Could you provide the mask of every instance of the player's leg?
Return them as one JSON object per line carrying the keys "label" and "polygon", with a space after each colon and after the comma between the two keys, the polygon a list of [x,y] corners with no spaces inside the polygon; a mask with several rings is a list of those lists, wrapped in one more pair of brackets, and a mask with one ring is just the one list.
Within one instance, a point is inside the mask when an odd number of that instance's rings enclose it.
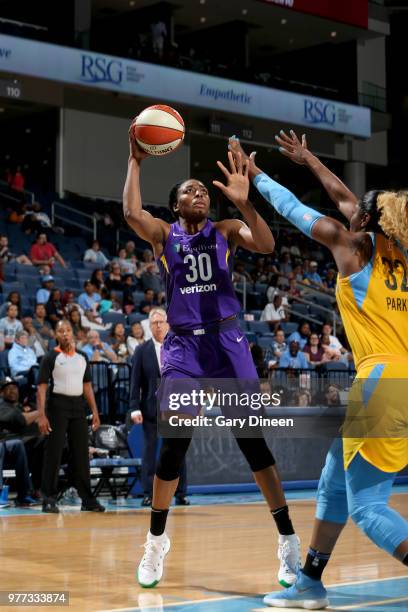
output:
{"label": "player's leg", "polygon": [[327,607],[328,603],[327,594],[321,582],[321,577],[340,534],[346,523],[348,516],[347,496],[343,461],[342,440],[335,440],[330,449],[319,482],[316,515],[311,543],[304,566],[298,575],[297,581],[291,588],[279,593],[270,593],[264,599],[265,604],[276,607],[297,607],[307,609],[321,609]]}
{"label": "player's leg", "polygon": [[191,437],[188,438],[167,438],[163,439],[159,460],[153,484],[153,496],[150,523],[150,527],[145,544],[145,552],[138,568],[137,577],[139,584],[146,588],[155,587],[162,577],[164,559],[170,548],[170,541],[165,531],[166,523],[170,505],[178,485],[181,467],[191,441]]}
{"label": "player's leg", "polygon": [[408,522],[397,512],[388,505],[389,499],[396,474],[382,471],[364,459],[361,454],[357,453],[348,468],[346,474],[346,482],[350,516],[362,531],[378,546],[404,563],[408,566]]}

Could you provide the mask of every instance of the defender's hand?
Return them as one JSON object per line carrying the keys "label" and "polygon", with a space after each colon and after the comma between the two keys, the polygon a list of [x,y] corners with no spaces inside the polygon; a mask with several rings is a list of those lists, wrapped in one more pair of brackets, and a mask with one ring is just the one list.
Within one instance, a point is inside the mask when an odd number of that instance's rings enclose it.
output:
{"label": "defender's hand", "polygon": [[275,139],[280,146],[279,150],[281,154],[289,158],[295,163],[302,165],[306,164],[307,155],[310,154],[307,144],[306,135],[302,134],[302,139],[301,143],[293,130],[290,130],[290,137],[281,129],[279,136],[275,135]]}

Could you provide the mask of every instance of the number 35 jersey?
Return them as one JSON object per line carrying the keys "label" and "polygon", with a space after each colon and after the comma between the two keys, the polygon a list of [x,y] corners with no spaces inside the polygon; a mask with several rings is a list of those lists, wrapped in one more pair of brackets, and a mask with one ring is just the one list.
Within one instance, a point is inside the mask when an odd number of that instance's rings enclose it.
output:
{"label": "number 35 jersey", "polygon": [[197,233],[192,235],[185,232],[178,222],[171,225],[169,234],[162,256],[157,259],[166,289],[168,321],[171,327],[180,327],[188,329],[200,328],[237,314],[241,308],[232,284],[232,257],[227,241],[211,221],[207,220],[205,226]]}
{"label": "number 35 jersey", "polygon": [[370,234],[373,244],[373,251],[371,259],[361,271],[344,278],[338,278],[336,294],[340,312],[354,357],[357,369],[360,368],[364,359],[378,355],[398,355],[407,360],[408,354],[408,267],[407,252],[390,242],[382,234]]}

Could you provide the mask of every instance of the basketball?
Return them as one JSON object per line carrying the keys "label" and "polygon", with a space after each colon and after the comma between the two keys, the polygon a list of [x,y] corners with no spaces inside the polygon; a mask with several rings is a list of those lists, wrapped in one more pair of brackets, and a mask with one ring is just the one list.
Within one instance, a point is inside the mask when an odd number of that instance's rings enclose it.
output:
{"label": "basketball", "polygon": [[138,144],[143,150],[151,155],[160,156],[168,154],[174,151],[182,144],[185,133],[185,127],[184,122],[180,114],[172,108],[166,105],[153,105],[143,110],[138,116],[134,125],[134,135]]}

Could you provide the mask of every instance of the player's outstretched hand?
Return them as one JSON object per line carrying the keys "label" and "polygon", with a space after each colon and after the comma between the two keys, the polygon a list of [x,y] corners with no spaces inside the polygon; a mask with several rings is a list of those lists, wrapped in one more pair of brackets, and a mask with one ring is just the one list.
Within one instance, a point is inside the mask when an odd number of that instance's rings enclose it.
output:
{"label": "player's outstretched hand", "polygon": [[248,165],[248,171],[250,180],[256,172],[255,158],[256,152],[253,152],[249,155],[245,152],[238,138],[233,136],[228,139],[228,148],[230,152],[231,152],[236,163],[237,157],[239,153],[243,159]]}
{"label": "player's outstretched hand", "polygon": [[303,133],[301,143],[299,140],[295,132],[291,129],[289,137],[282,129],[279,135],[274,136],[276,141],[280,146],[279,152],[290,159],[295,163],[303,166],[306,162],[306,157],[309,152],[307,144],[306,135]]}
{"label": "player's outstretched hand", "polygon": [[137,117],[132,121],[132,122],[128,131],[129,141],[129,162],[133,158],[139,163],[144,159],[150,155],[142,149],[138,144],[135,138],[134,133],[133,127]]}
{"label": "player's outstretched hand", "polygon": [[213,185],[220,189],[227,198],[237,206],[244,206],[248,203],[249,183],[248,173],[249,167],[248,162],[239,151],[235,157],[230,150],[228,156],[230,171],[220,161],[216,161],[218,166],[226,177],[227,183],[226,185],[218,181],[213,181]]}

